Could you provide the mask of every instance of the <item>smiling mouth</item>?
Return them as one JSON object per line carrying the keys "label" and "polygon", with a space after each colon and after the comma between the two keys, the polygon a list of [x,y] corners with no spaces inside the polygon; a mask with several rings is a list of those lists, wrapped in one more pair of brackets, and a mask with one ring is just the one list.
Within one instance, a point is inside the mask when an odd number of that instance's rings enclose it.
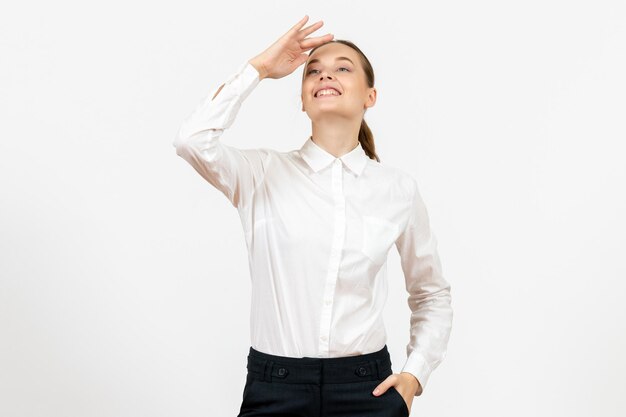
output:
{"label": "smiling mouth", "polygon": [[314,98],[321,98],[332,97],[336,97],[341,96],[341,93],[337,92],[335,94],[331,93],[320,95],[318,94],[314,95]]}

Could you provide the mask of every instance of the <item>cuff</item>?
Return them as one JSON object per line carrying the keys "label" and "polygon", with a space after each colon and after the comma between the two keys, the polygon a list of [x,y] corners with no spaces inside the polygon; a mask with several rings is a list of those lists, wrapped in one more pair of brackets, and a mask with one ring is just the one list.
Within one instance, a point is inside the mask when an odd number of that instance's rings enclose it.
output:
{"label": "cuff", "polygon": [[260,83],[260,74],[253,65],[246,60],[240,64],[238,68],[226,79],[225,84],[228,85],[236,91],[240,95],[242,100],[249,95],[252,90]]}
{"label": "cuff", "polygon": [[432,371],[430,367],[427,363],[424,357],[415,349],[408,357],[401,371],[402,372],[407,372],[413,375],[420,383],[421,387],[415,395],[416,396],[420,396],[423,392],[430,376]]}
{"label": "cuff", "polygon": [[223,89],[218,96],[223,95],[222,99],[226,101],[226,107],[222,113],[218,116],[215,128],[226,129],[231,126],[243,102],[250,94],[260,82],[259,73],[248,61],[244,61],[238,68],[226,81]]}

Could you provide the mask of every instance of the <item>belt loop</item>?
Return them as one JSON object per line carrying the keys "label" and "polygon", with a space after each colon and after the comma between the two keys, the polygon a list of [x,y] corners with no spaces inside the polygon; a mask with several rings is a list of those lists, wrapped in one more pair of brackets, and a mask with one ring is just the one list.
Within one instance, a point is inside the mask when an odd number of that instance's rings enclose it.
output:
{"label": "belt loop", "polygon": [[381,370],[380,359],[375,359],[376,377],[379,381],[381,378]]}
{"label": "belt loop", "polygon": [[266,361],[264,371],[263,380],[269,382],[273,381],[272,380],[272,375],[271,377],[274,362],[270,360],[271,361]]}
{"label": "belt loop", "polygon": [[268,362],[267,360],[263,360],[263,366],[262,371],[261,380],[264,381],[266,380],[266,376],[267,362]]}

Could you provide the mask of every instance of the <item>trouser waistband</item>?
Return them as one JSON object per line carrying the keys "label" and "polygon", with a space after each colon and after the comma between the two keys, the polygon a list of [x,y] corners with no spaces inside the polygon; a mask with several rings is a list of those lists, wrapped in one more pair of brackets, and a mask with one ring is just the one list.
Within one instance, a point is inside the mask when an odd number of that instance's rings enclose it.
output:
{"label": "trouser waistband", "polygon": [[306,357],[298,358],[274,355],[262,352],[250,347],[247,366],[249,374],[264,381],[317,384],[328,383],[344,383],[384,379],[392,373],[390,356],[386,345],[378,351],[360,355],[343,357],[323,358]]}

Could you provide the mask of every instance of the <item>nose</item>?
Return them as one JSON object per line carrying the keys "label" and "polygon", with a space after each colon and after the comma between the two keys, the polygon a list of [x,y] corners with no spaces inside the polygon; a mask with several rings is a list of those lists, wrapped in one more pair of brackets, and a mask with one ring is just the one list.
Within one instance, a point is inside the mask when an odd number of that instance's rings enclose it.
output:
{"label": "nose", "polygon": [[[326,77],[330,79],[332,79],[332,77],[330,75],[326,74]],[[320,78],[320,80],[324,78],[324,75],[321,75]]]}

